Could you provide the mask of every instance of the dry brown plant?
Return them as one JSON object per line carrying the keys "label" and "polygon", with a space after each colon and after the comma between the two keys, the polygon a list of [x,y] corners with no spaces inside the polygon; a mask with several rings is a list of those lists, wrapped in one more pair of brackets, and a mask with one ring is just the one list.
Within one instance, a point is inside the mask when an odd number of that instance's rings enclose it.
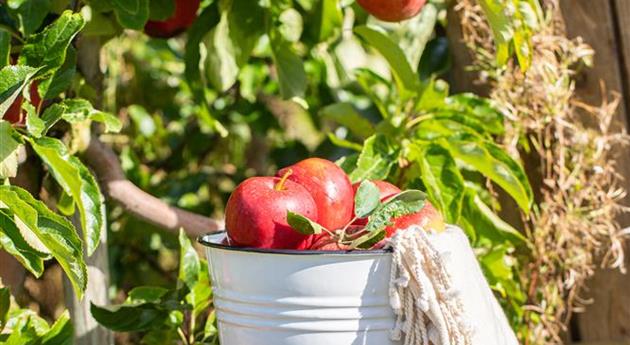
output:
{"label": "dry brown plant", "polygon": [[617,171],[615,153],[630,139],[614,120],[620,96],[608,93],[602,84],[602,104],[595,106],[580,102],[575,95],[574,78],[580,68],[590,65],[594,51],[580,39],[567,39],[557,0],[546,1],[545,17],[534,31],[532,39],[534,50],[531,68],[524,74],[515,63],[500,67],[496,65],[491,31],[476,0],[459,0],[455,8],[461,23],[464,42],[474,55],[472,69],[478,72],[480,82],[488,84],[491,88],[490,96],[505,113],[507,130],[503,140],[506,147],[525,162],[530,180],[536,191],[537,201],[532,215],[524,219],[524,230],[532,245],[531,253],[522,260],[520,276],[528,295],[525,315],[519,336],[524,344],[561,344],[572,313],[581,310],[585,303],[585,283],[599,267],[623,269],[623,239],[630,231],[622,229],[616,220],[620,213],[629,211],[621,203],[627,192],[621,187],[622,178]]}

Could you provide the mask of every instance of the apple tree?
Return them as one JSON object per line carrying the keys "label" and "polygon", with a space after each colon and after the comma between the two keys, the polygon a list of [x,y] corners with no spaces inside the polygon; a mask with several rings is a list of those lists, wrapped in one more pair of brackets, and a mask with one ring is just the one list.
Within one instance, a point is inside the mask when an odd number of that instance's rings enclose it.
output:
{"label": "apple tree", "polygon": [[[51,325],[34,312],[18,307],[5,287],[0,292],[1,341],[55,345],[74,337],[69,316],[76,318],[74,335],[79,343],[107,343],[110,335],[100,325],[118,332],[133,332],[131,339],[150,344],[176,343],[203,344],[217,341],[206,264],[194,250],[189,238],[221,229],[223,206],[236,183],[253,174],[266,174],[310,155],[334,159],[354,181],[383,178],[403,187],[422,189],[450,223],[461,225],[479,251],[481,262],[515,326],[519,327],[526,297],[515,273],[518,257],[527,255],[528,242],[520,232],[497,215],[501,205],[489,186],[499,187],[527,215],[533,202],[533,193],[523,167],[496,142],[504,132],[504,114],[489,100],[470,93],[452,95],[444,78],[449,69],[449,43],[444,35],[446,4],[444,0],[418,1],[418,15],[399,23],[383,22],[365,12],[375,0],[282,0],[274,1],[216,0],[194,1],[174,0],[8,0],[0,5],[0,247],[36,278],[50,265],[61,266],[67,281],[66,305],[71,309]],[[531,56],[530,27],[542,18],[537,0],[481,0],[481,5],[492,27],[498,64],[517,63],[527,70]],[[118,305],[107,308],[108,291],[113,292]]]}

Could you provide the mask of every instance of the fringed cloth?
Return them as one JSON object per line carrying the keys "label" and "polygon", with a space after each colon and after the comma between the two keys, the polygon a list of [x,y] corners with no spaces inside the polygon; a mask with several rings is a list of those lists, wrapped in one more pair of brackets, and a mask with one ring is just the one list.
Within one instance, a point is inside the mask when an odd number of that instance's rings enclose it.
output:
{"label": "fringed cloth", "polygon": [[462,230],[455,226],[448,226],[444,233],[427,232],[420,226],[413,226],[406,230],[398,231],[388,244],[393,250],[392,267],[390,283],[390,301],[397,317],[396,326],[391,335],[393,340],[398,340],[405,345],[518,345],[518,341],[491,289],[485,278],[468,239]]}

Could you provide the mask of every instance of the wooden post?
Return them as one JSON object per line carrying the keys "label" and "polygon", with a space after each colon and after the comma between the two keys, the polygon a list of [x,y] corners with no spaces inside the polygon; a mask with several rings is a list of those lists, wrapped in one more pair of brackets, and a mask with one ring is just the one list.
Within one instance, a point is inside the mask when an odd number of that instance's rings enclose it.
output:
{"label": "wooden post", "polygon": [[[109,280],[108,252],[107,241],[107,231],[102,231],[99,247],[90,258],[84,253],[88,270],[88,284],[83,300],[78,300],[68,279],[64,277],[64,285],[66,305],[70,312],[75,331],[75,345],[114,345],[112,332],[99,325],[92,317],[90,311],[90,303],[101,305],[109,304],[108,296]],[[80,37],[77,44],[78,52],[78,68],[88,83],[94,87],[98,98],[95,102],[95,106],[100,108],[103,76],[100,70],[100,58],[102,43],[98,37]],[[78,230],[82,228],[76,214],[72,221]]]}
{"label": "wooden post", "polygon": [[[593,68],[585,70],[577,84],[578,97],[597,105],[601,100],[600,80],[606,83],[608,90],[620,93],[625,97],[618,110],[617,116],[618,126],[628,128],[629,119],[628,108],[630,101],[628,58],[630,58],[630,2],[626,0],[571,0],[561,2],[563,15],[569,37],[580,36],[595,49],[596,54]],[[584,313],[577,315],[578,333],[582,341],[606,341],[618,339],[630,339],[630,275],[623,275],[617,270],[600,270],[588,285],[588,297],[593,299],[594,303],[588,306]],[[621,174],[626,177],[625,188],[630,191],[630,155],[627,148],[620,151],[617,159]],[[624,226],[630,226],[630,215],[626,214],[618,220]],[[630,253],[626,254],[626,265],[630,270]],[[630,246],[625,247],[630,251]]]}
{"label": "wooden post", "polygon": [[[91,257],[88,257],[84,250],[88,272],[88,282],[86,291],[83,299],[79,300],[76,295],[69,280],[64,274],[64,287],[66,306],[70,313],[75,333],[74,345],[114,345],[112,332],[101,326],[94,319],[90,312],[90,303],[101,305],[105,305],[109,304],[108,294],[109,282],[108,250],[107,245],[107,232],[103,231],[101,235],[101,240],[99,246]],[[72,221],[77,229],[81,229],[81,226],[78,214],[73,217]]]}

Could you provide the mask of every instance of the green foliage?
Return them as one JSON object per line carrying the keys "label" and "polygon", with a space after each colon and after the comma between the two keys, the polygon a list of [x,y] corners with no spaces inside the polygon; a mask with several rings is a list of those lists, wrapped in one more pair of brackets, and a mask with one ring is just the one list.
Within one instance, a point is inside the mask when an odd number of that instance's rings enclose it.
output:
{"label": "green foliage", "polygon": [[291,211],[287,211],[287,222],[291,227],[293,229],[305,235],[320,234],[325,231],[323,226],[312,220],[302,215],[295,213]]}
{"label": "green foliage", "polygon": [[210,312],[212,292],[208,278],[207,262],[199,258],[190,241],[182,230],[179,235],[180,255],[178,282],[177,287],[169,289],[158,287],[145,286],[132,289],[123,304],[112,306],[99,306],[92,304],[91,313],[100,324],[110,329],[120,332],[144,332],[143,343],[148,344],[161,344],[173,342],[177,339],[182,340],[187,344],[209,344],[216,341],[217,333],[214,326],[215,319],[214,312]]}
{"label": "green foliage", "polygon": [[[43,273],[44,261],[54,258],[66,273],[78,296],[82,295],[87,285],[87,275],[84,254],[91,255],[99,244],[101,235],[106,226],[104,199],[94,176],[76,155],[77,138],[65,141],[58,138],[60,128],[70,128],[74,134],[80,128],[88,128],[91,122],[102,122],[106,131],[114,132],[121,130],[121,122],[113,115],[95,110],[89,100],[67,97],[76,94],[76,90],[68,90],[80,84],[75,84],[76,52],[71,43],[86,24],[82,14],[62,10],[54,21],[42,28],[44,16],[49,15],[51,1],[15,1],[9,4],[11,14],[15,16],[16,22],[3,22],[2,54],[18,52],[12,59],[17,60],[15,65],[4,66],[0,72],[0,111],[2,117],[19,96],[25,97],[21,109],[26,115],[26,126],[13,125],[0,119],[0,130],[2,134],[0,156],[0,177],[4,185],[0,187],[0,246],[14,256],[30,271],[38,277]],[[29,146],[47,167],[48,171],[60,189],[53,188],[47,192],[54,198],[49,205],[54,205],[56,200],[62,202],[57,210],[66,210],[61,216],[43,202],[36,199],[26,190],[11,185],[8,179],[16,176],[18,165],[18,155],[25,145]],[[66,217],[71,216],[76,205],[77,217],[85,242],[80,241],[77,229]],[[32,104],[31,93],[36,89],[46,103]],[[55,343],[60,335],[50,333],[48,342]],[[6,39],[5,33],[9,33],[17,39]],[[59,332],[65,332],[62,324]]]}
{"label": "green foliage", "polygon": [[73,338],[73,327],[68,312],[64,311],[51,327],[46,321],[31,310],[18,308],[12,301],[9,289],[5,287],[0,287],[0,343],[10,345],[69,345],[74,343]]}

